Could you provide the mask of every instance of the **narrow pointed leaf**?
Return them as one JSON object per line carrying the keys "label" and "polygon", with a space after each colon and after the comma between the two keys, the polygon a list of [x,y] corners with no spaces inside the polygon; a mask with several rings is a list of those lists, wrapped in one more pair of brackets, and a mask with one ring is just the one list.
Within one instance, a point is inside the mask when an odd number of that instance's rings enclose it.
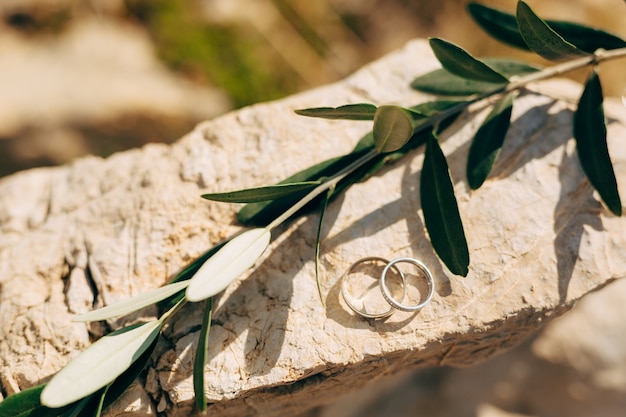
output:
{"label": "narrow pointed leaf", "polygon": [[269,201],[290,196],[304,192],[310,191],[322,183],[320,181],[304,181],[306,182],[289,183],[272,185],[221,193],[213,193],[201,195],[202,197],[209,200],[232,203],[249,203]]}
{"label": "narrow pointed leaf", "polygon": [[206,411],[207,405],[205,391],[204,370],[206,365],[206,361],[208,345],[208,341],[211,324],[212,312],[212,298],[208,298],[205,307],[203,320],[199,336],[198,345],[194,361],[193,380],[195,400],[198,409],[202,412]]}
{"label": "narrow pointed leaf", "polygon": [[607,135],[603,105],[603,93],[598,75],[594,70],[587,81],[574,116],[574,136],[576,140],[578,157],[582,167],[591,184],[596,189],[607,206],[615,215],[621,216],[622,206],[615,175],[609,153],[606,139]]}
{"label": "narrow pointed leaf", "polygon": [[513,104],[517,92],[510,92],[497,103],[480,127],[475,136],[470,147],[467,164],[467,177],[468,183],[472,189],[478,189],[483,183],[489,174],[504,142],[505,137],[509,128]]}
{"label": "narrow pointed leaf", "polygon": [[191,279],[186,291],[187,300],[194,302],[206,299],[221,292],[232,282],[253,266],[269,245],[271,234],[269,230],[262,228],[247,231],[235,237],[204,263]]}
{"label": "narrow pointed leaf", "polygon": [[411,82],[411,87],[417,90],[428,93],[446,96],[466,96],[476,94],[485,93],[496,90],[504,84],[471,80],[453,74],[443,68],[429,72],[418,77]]}
{"label": "narrow pointed leaf", "polygon": [[296,114],[304,116],[331,119],[362,120],[373,120],[377,106],[370,104],[363,103],[359,104],[350,104],[334,108],[330,107],[326,107],[314,108],[295,110]]}
{"label": "narrow pointed leaf", "polygon": [[0,402],[0,417],[57,417],[67,408],[59,409],[52,409],[42,406],[40,400],[40,396],[46,384],[42,384],[37,386],[26,389],[18,393],[9,396]]}
{"label": "narrow pointed leaf", "polygon": [[119,316],[125,315],[134,312],[163,300],[185,289],[189,282],[176,282],[162,287],[151,290],[139,295],[96,310],[91,311],[74,317],[72,321],[79,322],[87,322],[104,320]]}
{"label": "narrow pointed leaf", "polygon": [[[429,117],[436,115],[442,112],[450,110],[455,107],[464,104],[468,103],[464,100],[456,100],[442,99],[440,100],[436,100],[425,102],[410,108],[411,110]],[[459,113],[463,110],[459,109]]]}
{"label": "narrow pointed leaf", "polygon": [[[268,224],[277,217],[277,213],[283,212],[307,194],[309,192],[305,190],[282,198],[264,202],[250,203],[241,208],[237,215],[238,220],[242,225],[257,226],[264,226]],[[298,172],[279,183],[282,184],[311,181],[316,181],[325,177],[329,177],[357,159],[370,150],[365,148],[339,157],[332,158]],[[318,203],[317,199],[304,209],[305,210]]]}
{"label": "narrow pointed leaf", "polygon": [[162,325],[161,321],[154,321],[139,325],[130,326],[104,336],[84,351],[58,372],[46,386],[41,394],[41,403],[45,406],[52,408],[62,407],[87,396],[106,386],[127,370],[151,345],[158,335]]}
{"label": "narrow pointed leaf", "polygon": [[[505,84],[472,80],[455,75],[442,68],[430,72],[422,75],[413,80],[411,86],[415,89],[433,94],[457,96],[465,96],[475,94],[480,94],[494,91],[500,89]],[[487,58],[482,61],[505,77],[522,76],[539,70],[539,68],[530,65],[516,60],[506,59]]]}
{"label": "narrow pointed leaf", "polygon": [[529,50],[519,31],[517,21],[514,15],[499,9],[476,3],[469,3],[467,7],[470,15],[483,30],[496,39],[506,44],[525,50]]}
{"label": "narrow pointed leaf", "polygon": [[519,1],[517,7],[517,19],[519,28],[521,35],[525,42],[531,50],[546,59],[557,61],[579,56],[587,55],[587,53],[577,48],[552,29],[544,20],[537,16],[531,8],[523,1]]}
{"label": "narrow pointed leaf", "polygon": [[320,267],[320,258],[321,236],[323,224],[324,216],[328,206],[329,201],[331,197],[335,190],[334,186],[327,190],[320,210],[318,226],[316,235],[315,256],[315,275],[318,293],[321,303],[324,308],[326,307],[322,291],[321,280]]}
{"label": "narrow pointed leaf", "polygon": [[429,38],[430,45],[435,55],[445,69],[451,73],[464,78],[469,79],[486,82],[505,84],[508,83],[508,79],[503,75],[493,69],[483,62],[475,58],[460,47],[452,43],[439,38]]}
{"label": "narrow pointed leaf", "polygon": [[601,48],[609,50],[626,47],[626,40],[625,40],[614,34],[595,28],[571,22],[563,21],[547,20],[548,25],[556,32],[579,49],[588,53],[592,53]]}
{"label": "narrow pointed leaf", "polygon": [[426,227],[433,247],[439,257],[453,274],[467,276],[469,264],[469,252],[462,223],[460,216],[452,182],[445,157],[434,135],[430,135],[427,140],[420,185],[420,192],[422,208]]}
{"label": "narrow pointed leaf", "polygon": [[140,355],[138,359],[133,362],[131,366],[118,377],[115,380],[108,388],[104,397],[103,406],[104,409],[118,399],[122,394],[140,374],[150,359],[158,343],[158,338],[154,338],[150,346]]}
{"label": "narrow pointed leaf", "polygon": [[377,110],[374,120],[373,131],[373,137],[376,150],[380,153],[384,153],[394,151],[400,148],[406,144],[413,134],[414,122],[412,114],[407,110],[398,106],[380,106]]}
{"label": "narrow pointed leaf", "polygon": [[[521,36],[515,15],[504,11],[476,3],[469,3],[468,8],[469,13],[479,26],[494,38],[511,46],[526,50],[530,50]],[[600,48],[611,49],[626,47],[626,41],[616,35],[599,29],[576,23],[556,20],[546,20],[547,24],[559,35],[582,51],[592,53]]]}

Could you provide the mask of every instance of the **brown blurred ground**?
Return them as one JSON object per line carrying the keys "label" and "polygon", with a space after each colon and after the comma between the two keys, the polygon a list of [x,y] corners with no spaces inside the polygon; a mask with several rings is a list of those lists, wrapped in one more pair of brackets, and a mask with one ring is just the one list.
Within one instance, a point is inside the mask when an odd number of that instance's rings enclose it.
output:
{"label": "brown blurred ground", "polygon": [[[417,37],[438,36],[456,42],[477,56],[506,55],[536,60],[534,56],[511,49],[490,39],[475,26],[465,11],[466,0],[428,1],[406,0],[322,0],[311,2],[291,0],[5,0],[0,3],[0,176],[34,166],[62,164],[87,153],[104,156],[149,142],[170,142],[177,139],[200,121],[248,104],[274,99],[340,79],[367,63]],[[598,26],[624,36],[624,2],[619,0],[554,0],[550,2],[531,0],[530,5],[547,18],[569,19]],[[626,85],[626,73],[617,62],[603,65],[602,77],[607,94],[620,95]],[[515,0],[493,0],[488,3],[513,11]]]}

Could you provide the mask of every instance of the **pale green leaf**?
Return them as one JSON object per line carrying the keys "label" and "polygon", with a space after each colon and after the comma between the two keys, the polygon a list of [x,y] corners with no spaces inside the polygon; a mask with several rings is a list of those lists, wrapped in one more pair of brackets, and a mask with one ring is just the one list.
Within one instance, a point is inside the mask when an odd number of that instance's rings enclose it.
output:
{"label": "pale green leaf", "polygon": [[468,275],[469,257],[469,252],[452,182],[445,157],[434,134],[427,139],[423,166],[420,183],[420,195],[425,224],[433,247],[439,257],[453,274],[464,276]]}
{"label": "pale green leaf", "polygon": [[464,78],[469,79],[486,82],[504,84],[508,83],[508,79],[503,75],[493,69],[483,62],[475,58],[460,47],[448,41],[438,38],[430,38],[429,43],[435,55],[445,69],[451,73]]}
{"label": "pale green leaf", "polygon": [[576,140],[578,157],[585,173],[590,182],[598,192],[609,209],[617,216],[621,216],[622,206],[615,175],[607,146],[607,132],[603,107],[603,93],[599,78],[594,69],[587,81],[574,116],[574,136]]}
{"label": "pale green leaf", "polygon": [[153,340],[158,336],[162,325],[162,321],[153,321],[143,324],[130,326],[111,333],[101,338],[80,354],[54,376],[41,393],[41,401],[42,405],[52,408],[62,407],[87,396],[108,385],[127,370],[152,344]]}
{"label": "pale green leaf", "polygon": [[549,60],[563,60],[579,56],[587,55],[587,53],[577,48],[553,30],[546,22],[536,15],[532,9],[523,1],[519,1],[517,7],[517,21],[521,35],[525,42],[532,51]]}
{"label": "pale green leaf", "polygon": [[518,94],[515,92],[510,92],[498,101],[477,132],[470,147],[467,164],[467,177],[468,183],[472,189],[476,189],[481,186],[489,174],[504,142],[505,137],[510,126],[510,122],[514,98]]}
{"label": "pale green leaf", "polygon": [[370,104],[363,103],[359,104],[350,104],[334,108],[330,107],[324,107],[314,108],[295,110],[296,114],[304,116],[331,119],[362,120],[373,120],[377,106]]}
{"label": "pale green leaf", "polygon": [[79,322],[87,322],[105,320],[111,318],[128,314],[139,310],[150,305],[154,304],[167,298],[186,288],[188,284],[187,280],[166,285],[165,286],[150,290],[131,298],[126,299],[102,308],[85,313],[74,317],[72,321]]}
{"label": "pale green leaf", "polygon": [[271,235],[270,231],[264,228],[258,228],[249,230],[237,236],[228,242],[223,247],[204,263],[190,280],[186,292],[186,298],[193,302],[204,300],[222,291],[232,282],[253,266],[269,245]]}
{"label": "pale green leaf", "polygon": [[413,113],[408,110],[398,106],[387,105],[381,106],[377,109],[373,127],[373,137],[376,150],[380,153],[392,152],[404,146],[413,135],[414,123]]}
{"label": "pale green leaf", "polygon": [[252,203],[275,200],[275,199],[287,197],[314,189],[317,186],[321,184],[321,181],[307,181],[303,182],[278,184],[273,185],[220,193],[203,194],[202,197],[209,200],[232,203]]}

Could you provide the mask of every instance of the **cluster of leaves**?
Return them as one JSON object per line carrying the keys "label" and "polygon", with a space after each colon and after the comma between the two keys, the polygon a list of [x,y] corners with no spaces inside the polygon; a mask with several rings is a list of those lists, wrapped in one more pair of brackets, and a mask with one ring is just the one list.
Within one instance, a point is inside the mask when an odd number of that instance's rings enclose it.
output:
{"label": "cluster of leaves", "polygon": [[131,299],[78,316],[76,321],[99,321],[126,314],[158,302],[165,312],[157,320],[129,326],[102,337],[55,375],[49,383],[23,391],[0,402],[0,417],[51,416],[76,417],[99,416],[103,408],[120,395],[146,365],[155,347],[158,336],[165,322],[187,302],[205,301],[206,305],[194,367],[194,388],[198,410],[205,410],[204,371],[212,308],[212,296],[219,293],[251,267],[269,246],[272,230],[286,220],[311,207],[325,207],[329,199],[357,182],[366,180],[383,166],[424,145],[425,149],[420,188],[423,216],[433,248],[452,273],[465,276],[469,269],[469,252],[446,159],[438,140],[438,134],[471,104],[492,96],[499,97],[473,138],[467,162],[467,179],[471,188],[478,189],[487,178],[501,149],[511,122],[512,107],[519,91],[529,82],[557,75],[568,70],[590,66],[591,71],[575,113],[573,130],[581,166],[607,206],[614,214],[621,215],[621,203],[607,147],[602,91],[596,68],[601,61],[626,56],[626,41],[606,32],[573,23],[545,21],[538,17],[525,2],[519,1],[516,15],[474,3],[469,5],[470,14],[491,35],[512,45],[533,51],[547,59],[565,62],[544,70],[513,60],[478,60],[458,46],[438,38],[430,38],[430,45],[443,68],[418,77],[412,84],[415,89],[448,97],[407,108],[393,105],[353,104],[332,108],[314,108],[296,111],[302,116],[369,121],[373,122],[372,132],[360,140],[352,152],[323,162],[302,171],[275,185],[224,193],[203,195],[206,199],[247,204],[238,213],[239,222],[252,228],[212,248],[179,273],[170,284]]}

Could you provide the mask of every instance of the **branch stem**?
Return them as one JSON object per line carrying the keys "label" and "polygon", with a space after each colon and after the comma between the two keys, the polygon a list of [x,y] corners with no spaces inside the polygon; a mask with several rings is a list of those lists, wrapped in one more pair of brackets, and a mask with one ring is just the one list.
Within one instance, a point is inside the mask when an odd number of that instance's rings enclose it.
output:
{"label": "branch stem", "polygon": [[[432,127],[444,120],[463,111],[472,104],[486,99],[496,95],[505,94],[522,88],[530,83],[554,77],[591,65],[596,65],[603,61],[626,57],[626,48],[620,48],[609,50],[599,49],[594,53],[543,69],[520,78],[511,80],[508,84],[470,99],[437,114],[417,126],[414,135]],[[340,171],[325,182],[321,184],[270,223],[266,228],[271,230],[280,225],[317,197],[329,189],[335,186],[348,175],[364,165],[378,155],[377,151],[373,149]]]}

